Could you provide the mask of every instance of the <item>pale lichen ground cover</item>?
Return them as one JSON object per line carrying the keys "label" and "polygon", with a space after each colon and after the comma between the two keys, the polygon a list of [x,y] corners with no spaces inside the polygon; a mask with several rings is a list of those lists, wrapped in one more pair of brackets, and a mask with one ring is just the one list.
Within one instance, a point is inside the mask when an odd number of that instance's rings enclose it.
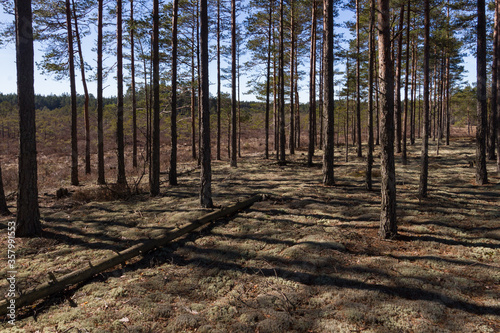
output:
{"label": "pale lichen ground cover", "polygon": [[[258,156],[245,156],[234,170],[224,162],[213,162],[213,188],[215,205],[227,206],[254,193],[269,193],[269,200],[257,203],[230,219],[223,220],[161,249],[104,273],[90,281],[38,304],[18,318],[16,330],[31,332],[379,332],[496,332],[500,330],[500,181],[493,164],[489,164],[491,185],[474,186],[474,169],[468,166],[474,155],[474,148],[469,140],[457,140],[449,148],[442,146],[438,157],[431,151],[429,198],[421,202],[417,197],[419,173],[419,146],[411,147],[408,166],[402,166],[397,159],[398,216],[400,237],[393,241],[381,241],[377,237],[380,200],[377,158],[376,163],[375,192],[364,190],[364,159],[353,159],[346,163],[341,148],[336,153],[336,187],[321,186],[320,156],[313,168],[307,168],[301,151],[284,167]],[[60,276],[143,240],[173,229],[208,212],[198,207],[198,170],[181,176],[178,187],[162,186],[162,197],[150,198],[145,193],[125,200],[77,202],[72,198],[42,203],[42,214],[46,237],[18,241],[19,287],[24,290],[48,280],[48,271]],[[10,332],[14,331],[5,323],[1,326]]]}

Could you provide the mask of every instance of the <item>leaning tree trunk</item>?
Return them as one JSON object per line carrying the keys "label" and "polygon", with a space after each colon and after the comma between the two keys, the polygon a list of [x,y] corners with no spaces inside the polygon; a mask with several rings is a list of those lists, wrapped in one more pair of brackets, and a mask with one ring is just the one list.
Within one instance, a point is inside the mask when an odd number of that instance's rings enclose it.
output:
{"label": "leaning tree trunk", "polygon": [[324,40],[323,71],[324,78],[323,82],[324,96],[324,112],[326,112],[326,127],[323,162],[323,184],[329,186],[334,185],[334,107],[334,82],[333,77],[334,73],[333,34],[333,0],[325,0],[324,3],[323,13],[324,17],[324,32],[323,36]]}
{"label": "leaning tree trunk", "polygon": [[379,46],[379,58],[380,82],[379,87],[380,93],[381,115],[381,130],[380,134],[381,144],[381,192],[382,196],[379,234],[381,238],[386,239],[394,238],[397,233],[396,206],[396,188],[395,173],[394,150],[394,89],[393,66],[391,56],[390,12],[389,5],[390,0],[378,0],[379,8],[378,16]]}
{"label": "leaning tree trunk", "polygon": [[0,166],[0,215],[9,215],[11,214],[7,206],[6,198],[5,196],[3,182],[2,178],[2,174],[1,165]]}
{"label": "leaning tree trunk", "polygon": [[425,0],[424,5],[424,64],[423,68],[424,74],[424,106],[423,115],[422,138],[421,168],[419,187],[419,196],[421,199],[427,197],[428,176],[428,151],[429,129],[429,110],[430,106],[429,93],[430,80],[429,73],[429,62],[430,40],[430,15],[429,0]]}
{"label": "leaning tree trunk", "polygon": [[178,0],[174,0],[173,3],[172,30],[172,81],[171,85],[172,89],[171,102],[171,153],[170,160],[169,181],[170,185],[174,186],[178,184],[177,179],[177,60],[178,38],[177,34],[178,29],[177,25],[178,11]]}
{"label": "leaning tree trunk", "polygon": [[487,98],[486,81],[487,77],[486,68],[486,27],[485,4],[485,0],[478,0],[477,5],[478,9],[477,40],[477,115],[478,125],[477,123],[476,138],[477,142],[476,151],[476,183],[479,185],[487,184],[488,182],[486,164],[486,145],[487,123]]}
{"label": "leaning tree trunk", "polygon": [[85,170],[86,174],[91,174],[90,151],[90,131],[89,108],[89,94],[86,81],[85,68],[85,64],[83,59],[83,55],[77,17],[75,2],[76,1],[72,0],[72,6],[73,16],[75,27],[75,35],[77,42],[77,46],[80,63],[80,69],[82,84],[84,91],[84,112],[85,134]]}
{"label": "leaning tree trunk", "polygon": [[117,184],[126,185],[125,168],[124,145],[124,133],[123,124],[124,120],[123,79],[123,66],[122,43],[122,0],[117,0],[117,6],[116,10],[117,20],[117,127],[116,131],[117,149],[118,165]]}
{"label": "leaning tree trunk", "polygon": [[66,0],[66,13],[67,35],[68,43],[69,65],[71,100],[71,150],[72,148],[71,157],[71,184],[75,186],[79,186],[78,173],[78,148],[77,125],[77,110],[75,74],[74,61],[73,39],[73,35],[71,21],[71,9],[69,0]]}
{"label": "leaning tree trunk", "polygon": [[[16,30],[16,61],[19,116],[19,172],[17,205],[16,228],[15,233],[16,237],[40,236],[42,231],[38,201],[37,172],[36,145],[36,135],[34,81],[34,61],[32,20],[31,1],[16,0],[15,4]],[[69,0],[67,0],[66,5],[70,24]]]}

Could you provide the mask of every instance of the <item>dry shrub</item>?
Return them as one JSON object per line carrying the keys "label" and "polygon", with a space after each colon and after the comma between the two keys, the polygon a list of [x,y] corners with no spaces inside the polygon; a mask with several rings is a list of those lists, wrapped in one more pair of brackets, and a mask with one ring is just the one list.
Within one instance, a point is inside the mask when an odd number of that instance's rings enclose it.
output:
{"label": "dry shrub", "polygon": [[129,198],[131,194],[130,189],[126,186],[114,184],[109,184],[111,185],[95,187],[78,189],[73,195],[73,200],[81,202],[93,202],[112,201],[125,199]]}

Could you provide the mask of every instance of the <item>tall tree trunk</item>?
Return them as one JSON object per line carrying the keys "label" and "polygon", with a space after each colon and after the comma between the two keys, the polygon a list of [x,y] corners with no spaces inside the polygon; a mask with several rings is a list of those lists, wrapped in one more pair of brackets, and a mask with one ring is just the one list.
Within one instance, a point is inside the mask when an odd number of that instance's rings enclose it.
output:
{"label": "tall tree trunk", "polygon": [[117,79],[118,83],[117,94],[118,94],[117,99],[117,145],[118,167],[117,184],[126,184],[125,169],[124,146],[124,135],[123,124],[124,120],[123,80],[123,66],[122,43],[122,0],[117,0],[117,9],[116,7],[117,15]]}
{"label": "tall tree trunk", "polygon": [[153,127],[152,150],[152,174],[150,186],[150,192],[151,196],[157,196],[160,192],[160,128],[159,124],[160,118],[159,116],[160,112],[160,100],[159,102],[160,94],[159,59],[159,0],[154,0],[153,3]]}
{"label": "tall tree trunk", "polygon": [[[15,0],[16,48],[17,85],[19,116],[19,144],[18,173],[19,171],[16,223],[15,237],[41,236],[42,231],[38,201],[36,144],[36,133],[34,83],[34,61],[31,1]],[[70,24],[69,0],[66,0],[68,21]]]}
{"label": "tall tree trunk", "polygon": [[360,69],[360,40],[359,25],[360,15],[359,0],[356,0],[356,114],[357,146],[357,156],[362,158],[362,152],[361,119],[361,102]]}
{"label": "tall tree trunk", "polygon": [[323,36],[324,40],[324,53],[323,62],[324,88],[324,112],[326,112],[326,127],[323,162],[323,184],[329,186],[334,185],[334,135],[333,131],[334,125],[334,70],[333,37],[333,28],[334,24],[333,19],[333,0],[325,0],[323,9],[324,21]]}
{"label": "tall tree trunk", "polygon": [[89,94],[86,81],[85,68],[85,64],[83,59],[83,55],[81,42],[80,35],[78,27],[78,22],[76,10],[75,2],[76,1],[72,0],[72,6],[73,16],[75,28],[75,35],[77,42],[78,55],[79,55],[82,84],[84,91],[84,111],[85,133],[85,170],[86,174],[91,174],[90,147],[90,131],[89,108]]}
{"label": "tall tree trunk", "polygon": [[416,109],[416,75],[417,77],[416,71],[417,57],[415,43],[414,41],[412,44],[412,72],[411,97],[410,120],[410,144],[413,145],[415,144],[415,131],[416,123],[415,125]]}
{"label": "tall tree trunk", "polygon": [[316,85],[315,81],[316,77],[316,14],[316,0],[313,0],[312,9],[311,34],[310,64],[309,99],[309,133],[308,156],[308,166],[313,166],[314,146],[314,128],[313,124],[314,120],[314,114],[316,111]]}
{"label": "tall tree trunk", "polygon": [[378,66],[375,71],[376,71],[375,80],[375,95],[376,107],[375,105],[376,113],[376,122],[375,120],[376,126],[376,140],[375,145],[380,145],[380,109],[379,88],[379,81],[378,76],[379,78],[379,73]]}
{"label": "tall tree trunk", "polygon": [[495,92],[498,88],[498,70],[497,66],[498,48],[498,30],[497,25],[499,24],[499,20],[498,16],[499,14],[497,5],[495,8],[494,22],[493,37],[493,50],[492,73],[492,84],[491,103],[490,108],[489,131],[488,139],[487,154],[488,160],[495,160],[496,139],[498,127],[497,121],[497,95]]}
{"label": "tall tree trunk", "polygon": [[135,51],[134,36],[135,32],[134,9],[133,5],[135,0],[130,0],[130,37],[131,51],[130,55],[131,59],[131,82],[132,104],[132,113],[133,147],[133,153],[132,160],[134,169],[138,167],[137,158],[137,118],[136,95],[135,72]]}
{"label": "tall tree trunk", "polygon": [[98,177],[97,184],[102,185],[106,184],[105,177],[104,154],[104,141],[103,118],[103,4],[104,0],[98,0],[98,29],[97,52],[97,128],[98,150]]}
{"label": "tall tree trunk", "polygon": [[369,32],[369,81],[368,114],[368,146],[367,157],[366,180],[366,188],[371,191],[373,187],[372,184],[373,152],[374,148],[373,123],[373,93],[374,73],[375,53],[375,49],[374,42],[375,44],[374,32],[375,10],[375,5],[374,0],[370,0],[370,9]]}
{"label": "tall tree trunk", "polygon": [[66,0],[66,17],[68,45],[69,61],[70,88],[71,94],[71,146],[72,150],[71,157],[72,164],[71,165],[71,184],[75,186],[79,186],[78,173],[78,148],[77,125],[77,110],[75,74],[74,61],[73,38],[71,19],[71,9],[69,0]]}
{"label": "tall tree trunk", "polygon": [[4,216],[9,215],[11,214],[7,206],[6,198],[5,196],[3,182],[1,167],[1,164],[0,167],[0,216]]}
{"label": "tall tree trunk", "polygon": [[398,40],[398,50],[396,70],[396,76],[395,74],[396,82],[396,89],[395,87],[396,96],[395,103],[396,101],[395,114],[396,136],[396,153],[401,153],[402,150],[401,145],[402,130],[401,126],[402,120],[401,89],[401,85],[402,53],[403,35],[404,19],[404,3],[401,4],[400,13],[399,35]]}
{"label": "tall tree trunk", "polygon": [[295,43],[295,38],[294,15],[294,3],[292,0],[290,3],[291,11],[290,16],[291,14],[290,23],[291,40],[290,57],[290,123],[289,130],[290,128],[289,141],[289,147],[290,155],[295,154],[295,132],[294,97],[294,65]]}
{"label": "tall tree trunk", "polygon": [[217,128],[216,159],[221,161],[221,45],[220,47],[221,29],[220,25],[221,21],[221,17],[220,12],[221,0],[217,0],[217,44]]}
{"label": "tall tree trunk", "polygon": [[237,89],[236,76],[236,65],[237,67],[236,58],[236,7],[235,0],[231,0],[231,55],[232,59],[231,76],[231,88],[232,93],[231,100],[231,156],[230,167],[237,167],[237,102],[236,87]]}
{"label": "tall tree trunk", "polygon": [[410,74],[410,69],[409,65],[410,61],[410,34],[411,0],[408,0],[407,4],[408,8],[407,7],[406,41],[406,62],[405,75],[404,98],[404,118],[402,142],[402,164],[407,166],[407,123],[409,104],[409,99],[408,92],[409,94]]}
{"label": "tall tree trunk", "polygon": [[266,86],[266,100],[265,123],[265,159],[269,159],[269,133],[270,111],[270,94],[271,74],[270,76],[271,68],[271,64],[272,30],[272,25],[273,19],[272,21],[273,5],[274,1],[270,1],[269,10],[268,35],[268,44],[267,63]]}
{"label": "tall tree trunk", "polygon": [[169,181],[170,185],[174,186],[178,184],[177,179],[177,67],[178,31],[177,23],[178,21],[178,4],[179,0],[174,0],[173,3],[172,30],[172,80],[171,85],[172,89],[171,100],[171,153],[170,160]]}
{"label": "tall tree trunk", "polygon": [[423,115],[422,138],[421,167],[419,190],[419,196],[421,199],[427,197],[428,178],[428,151],[429,129],[429,116],[430,100],[429,96],[430,84],[429,70],[430,44],[430,11],[429,0],[424,0],[424,64],[423,68],[424,74],[424,106]]}
{"label": "tall tree trunk", "polygon": [[201,84],[201,144],[200,149],[201,171],[200,175],[201,181],[200,198],[201,206],[207,208],[213,208],[211,185],[212,176],[211,171],[211,158],[210,135],[210,123],[209,100],[209,76],[208,62],[209,58],[208,49],[208,27],[207,4],[207,0],[200,0],[200,50],[201,66],[200,70]]}
{"label": "tall tree trunk", "polygon": [[476,149],[476,183],[479,185],[483,185],[488,183],[486,164],[486,147],[487,125],[487,100],[486,81],[487,77],[486,68],[486,25],[485,4],[485,0],[478,0],[477,5],[478,9],[477,34],[477,98],[478,102],[477,107],[477,121],[478,121],[476,133],[477,146]]}
{"label": "tall tree trunk", "polygon": [[191,65],[191,106],[190,104],[191,112],[191,148],[193,161],[197,159],[196,144],[196,107],[195,109],[196,101],[195,76],[195,67],[194,58],[195,48],[194,43],[195,31],[193,28],[192,33],[192,42]]}
{"label": "tall tree trunk", "polygon": [[[350,92],[349,90],[350,84],[350,67],[349,56],[347,56],[346,65],[346,75],[347,79],[346,86],[346,112],[345,133],[345,162],[347,163],[349,160],[349,120],[350,100],[349,96]],[[354,132],[353,135],[354,137]]]}
{"label": "tall tree trunk", "polygon": [[[294,81],[295,105],[295,134],[296,148],[300,148],[301,144],[300,135],[301,135],[300,114],[299,91],[298,93],[298,76],[300,75],[295,75]],[[298,47],[296,47],[295,50],[295,56],[294,60],[295,66],[295,71],[297,74],[298,70]]]}
{"label": "tall tree trunk", "polygon": [[[500,22],[497,22],[496,28],[498,37],[496,41],[498,44],[496,50],[497,71],[500,71]],[[497,86],[495,92],[497,95],[497,111],[496,109],[497,117],[497,124],[500,124],[500,80],[498,80],[498,72],[497,74]],[[497,128],[497,138],[496,142],[497,146],[497,172],[500,173],[500,128]],[[497,13],[497,20],[500,20],[500,1],[496,0],[495,3],[495,10]]]}
{"label": "tall tree trunk", "polygon": [[280,32],[279,55],[279,97],[279,154],[278,163],[283,166],[286,162],[285,149],[286,145],[285,126],[285,92],[284,85],[285,87],[284,76],[284,0],[280,0]]}
{"label": "tall tree trunk", "polygon": [[[324,93],[323,85],[324,75],[320,74],[322,75],[319,75],[319,88],[318,86],[319,94],[318,107],[319,111],[320,123],[320,144],[319,146],[320,150],[323,150],[323,146],[325,141],[324,138],[324,132],[325,130],[324,125],[325,119],[323,107],[323,91]],[[320,49],[320,73],[323,73],[323,66],[324,64],[323,59],[323,55],[324,49],[323,44],[321,44]],[[321,39],[321,43],[324,43],[324,39]],[[315,48],[317,49],[316,45]],[[315,120],[315,115],[314,118]]]}
{"label": "tall tree trunk", "polygon": [[380,227],[379,234],[381,238],[386,239],[394,238],[397,233],[396,206],[396,188],[394,154],[394,89],[393,66],[391,56],[390,12],[389,5],[390,0],[378,0],[379,9],[378,13],[379,49],[380,88],[381,118],[381,189],[382,196],[381,205]]}

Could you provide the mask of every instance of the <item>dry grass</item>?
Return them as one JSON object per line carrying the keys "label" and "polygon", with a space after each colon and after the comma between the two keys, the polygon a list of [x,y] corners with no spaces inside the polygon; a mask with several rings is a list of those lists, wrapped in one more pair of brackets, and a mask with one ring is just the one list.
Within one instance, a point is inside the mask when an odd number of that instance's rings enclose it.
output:
{"label": "dry grass", "polygon": [[[336,150],[335,187],[321,186],[320,156],[315,159],[316,167],[305,167],[306,152],[300,150],[285,167],[261,158],[262,142],[256,140],[244,150],[237,169],[229,168],[227,161],[213,161],[213,191],[215,204],[225,206],[257,192],[270,194],[270,199],[256,204],[231,219],[220,221],[169,246],[115,268],[82,285],[38,303],[35,307],[20,311],[17,325],[18,331],[37,332],[330,332],[498,332],[500,328],[500,183],[493,164],[489,165],[491,184],[480,187],[473,185],[474,171],[467,162],[474,156],[474,147],[468,138],[453,140],[451,147],[441,147],[440,157],[431,152],[430,197],[421,203],[417,198],[419,167],[419,146],[410,147],[409,165],[403,166],[397,161],[399,239],[383,242],[377,237],[380,198],[378,160],[375,172],[375,191],[364,190],[364,160],[354,158],[354,150],[349,163],[344,162],[343,147]],[[177,187],[162,186],[160,197],[151,198],[145,193],[118,199],[107,188],[91,187],[70,188],[74,196],[56,201],[49,186],[41,197],[44,238],[18,240],[19,287],[24,290],[48,280],[48,272],[60,275],[162,232],[168,231],[208,212],[199,208],[197,170],[181,176]],[[180,170],[190,170],[194,165],[184,157]],[[8,219],[2,217],[0,225],[5,226]],[[63,181],[56,187],[69,185]]]}

